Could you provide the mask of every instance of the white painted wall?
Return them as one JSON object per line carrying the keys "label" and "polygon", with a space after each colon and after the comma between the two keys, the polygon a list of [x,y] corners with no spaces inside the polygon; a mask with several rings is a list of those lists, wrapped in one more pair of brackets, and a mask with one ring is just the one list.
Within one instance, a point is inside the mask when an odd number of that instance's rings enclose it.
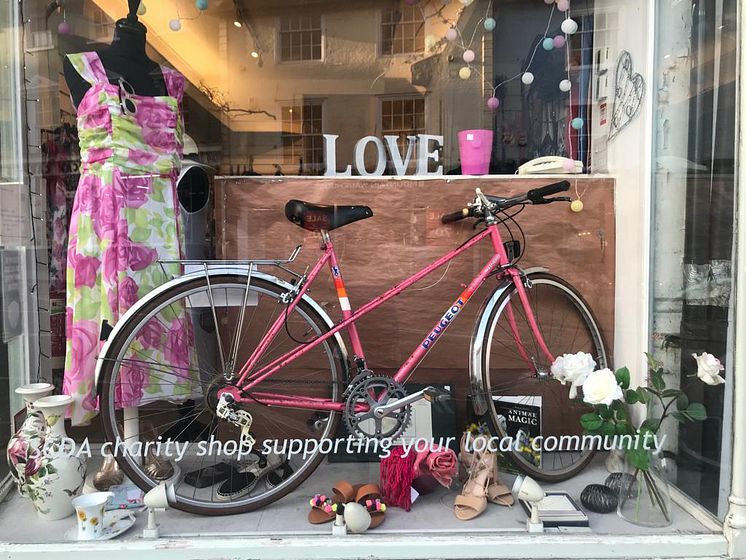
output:
{"label": "white painted wall", "polygon": [[614,352],[614,366],[625,365],[630,368],[634,385],[645,383],[646,361],[643,353],[648,349],[649,271],[649,247],[651,172],[650,163],[652,127],[651,78],[653,70],[652,41],[653,3],[647,0],[595,0],[596,47],[610,47],[609,73],[611,73],[610,96],[607,100],[609,115],[613,109],[613,77],[620,50],[627,50],[631,54],[635,71],[642,74],[647,84],[647,91],[642,109],[626,128],[608,144],[605,140],[609,127],[601,125],[598,107],[594,107],[592,128],[593,140],[593,172],[608,172],[616,177],[615,201],[616,217],[616,263],[617,267],[615,305],[616,314]]}

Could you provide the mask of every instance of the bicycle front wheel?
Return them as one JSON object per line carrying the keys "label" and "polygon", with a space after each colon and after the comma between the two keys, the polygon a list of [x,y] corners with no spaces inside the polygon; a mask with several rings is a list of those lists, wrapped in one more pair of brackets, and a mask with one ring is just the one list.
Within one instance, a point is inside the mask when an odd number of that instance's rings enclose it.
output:
{"label": "bicycle front wheel", "polygon": [[[174,507],[194,513],[212,515],[232,514],[253,510],[281,498],[307,478],[324,458],[312,442],[334,437],[340,413],[264,406],[260,396],[240,406],[253,417],[251,432],[257,441],[251,454],[241,453],[239,428],[216,415],[217,390],[238,381],[238,371],[275,320],[281,316],[285,325],[267,347],[257,367],[262,367],[292,349],[330,330],[327,323],[308,299],[301,300],[291,314],[280,297],[289,287],[267,276],[250,278],[244,273],[215,273],[179,279],[157,296],[141,300],[129,314],[102,357],[100,376],[100,406],[105,430],[110,441],[127,443],[130,453],[117,452],[117,460],[129,478],[146,491],[168,477],[174,486],[176,497]],[[340,401],[346,376],[346,357],[337,337],[331,337],[256,386],[255,392],[284,396],[305,396]],[[292,449],[293,442],[303,441],[303,450]]]}
{"label": "bicycle front wheel", "polygon": [[[582,401],[582,395],[571,400],[568,386],[562,385],[550,375],[550,362],[540,347],[533,329],[529,326],[525,311],[516,288],[511,284],[491,309],[482,344],[482,373],[490,417],[499,436],[506,437],[509,423],[514,427],[522,422],[529,424],[536,417],[530,410],[540,409],[540,424],[542,440],[535,442],[524,436],[508,454],[513,463],[523,472],[538,479],[550,482],[565,480],[581,471],[592,458],[594,451],[590,446],[583,447],[580,416],[592,409]],[[599,326],[589,306],[578,292],[564,280],[547,273],[531,273],[526,291],[540,333],[552,355],[556,357],[566,353],[587,352],[595,359],[597,369],[608,367],[607,352]],[[523,405],[532,407],[526,413]],[[522,433],[536,432],[535,428]]]}

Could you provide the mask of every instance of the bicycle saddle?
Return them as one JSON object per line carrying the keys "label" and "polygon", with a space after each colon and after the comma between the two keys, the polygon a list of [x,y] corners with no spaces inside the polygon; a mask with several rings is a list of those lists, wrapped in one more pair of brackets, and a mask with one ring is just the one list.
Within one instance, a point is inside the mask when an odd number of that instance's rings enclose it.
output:
{"label": "bicycle saddle", "polygon": [[291,222],[307,230],[314,231],[324,230],[329,231],[353,222],[371,217],[373,213],[369,207],[360,205],[349,206],[337,205],[320,205],[293,199],[287,202],[285,208],[285,215]]}

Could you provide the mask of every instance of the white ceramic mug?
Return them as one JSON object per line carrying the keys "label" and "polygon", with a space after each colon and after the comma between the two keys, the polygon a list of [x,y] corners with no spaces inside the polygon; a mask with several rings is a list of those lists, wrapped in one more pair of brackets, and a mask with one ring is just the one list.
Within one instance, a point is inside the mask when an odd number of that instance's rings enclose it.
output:
{"label": "white ceramic mug", "polygon": [[72,504],[75,508],[78,522],[78,540],[93,540],[100,539],[103,533],[104,527],[104,523],[105,505],[108,499],[113,496],[113,492],[94,492],[76,497],[72,500]]}

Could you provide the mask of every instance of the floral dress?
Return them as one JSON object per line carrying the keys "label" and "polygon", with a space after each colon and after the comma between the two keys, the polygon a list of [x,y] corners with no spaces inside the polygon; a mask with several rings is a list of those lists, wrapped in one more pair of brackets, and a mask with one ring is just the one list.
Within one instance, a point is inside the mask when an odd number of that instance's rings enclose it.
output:
{"label": "floral dress", "polygon": [[[96,359],[102,344],[100,334],[103,320],[113,325],[139,298],[180,273],[178,265],[157,262],[182,258],[183,234],[180,230],[176,182],[180,169],[183,144],[183,126],[181,110],[185,78],[176,71],[162,67],[168,95],[153,97],[127,94],[121,84],[111,84],[97,52],[67,55],[74,68],[91,86],[79,105],[77,118],[81,155],[81,174],[71,214],[66,281],[66,356],[63,391],[74,398],[70,411],[73,426],[87,424],[97,413],[95,378]],[[137,352],[137,359],[122,365],[115,400],[118,407],[137,407],[146,393],[149,401],[161,398],[185,398],[200,389],[189,349],[192,335],[187,312],[181,308],[165,324],[162,319],[150,321],[128,351]],[[148,376],[147,362],[172,365],[175,378],[166,384],[162,376]]]}

